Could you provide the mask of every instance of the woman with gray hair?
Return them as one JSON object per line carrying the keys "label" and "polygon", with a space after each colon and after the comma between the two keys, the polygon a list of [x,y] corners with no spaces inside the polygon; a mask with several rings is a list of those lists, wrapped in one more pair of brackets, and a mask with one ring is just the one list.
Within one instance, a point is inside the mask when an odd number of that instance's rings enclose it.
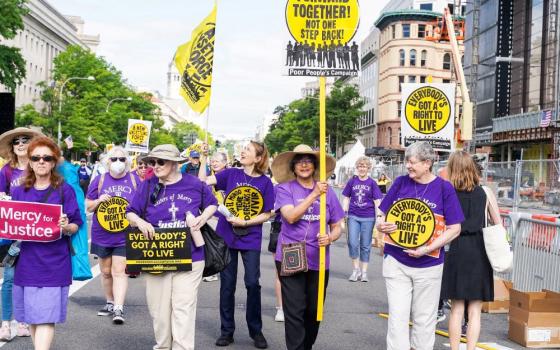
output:
{"label": "woman with gray hair", "polygon": [[342,193],[344,197],[343,203],[343,207],[348,220],[348,236],[347,241],[349,250],[349,254],[352,261],[353,271],[348,280],[354,282],[360,280],[363,282],[368,282],[367,271],[370,255],[373,228],[375,224],[376,214],[376,210],[379,206],[382,194],[376,182],[369,176],[372,166],[371,160],[365,156],[360,156],[355,163],[356,173],[347,183]]}
{"label": "woman with gray hair", "polygon": [[[389,320],[387,338],[387,349],[392,350],[412,349],[419,350],[433,349],[435,338],[436,316],[444,262],[444,246],[459,235],[464,217],[456,192],[450,183],[434,175],[431,170],[436,157],[434,150],[427,142],[416,142],[406,149],[405,158],[408,174],[398,177],[383,200],[379,208],[384,214],[380,219],[377,228],[384,235],[385,247],[385,255],[383,265],[383,277],[385,278],[389,305]],[[409,334],[409,320],[411,315],[413,324],[411,336],[404,336]]]}
{"label": "woman with gray hair", "polygon": [[104,167],[109,171],[94,179],[89,186],[86,198],[86,207],[88,212],[94,212],[91,233],[91,253],[99,257],[102,277],[102,284],[106,300],[105,306],[97,312],[97,316],[112,316],[113,324],[123,324],[125,320],[124,313],[124,302],[128,283],[125,271],[126,265],[126,231],[129,225],[124,212],[135,195],[138,180],[130,171],[131,161],[123,147],[115,146],[109,151],[104,159]]}

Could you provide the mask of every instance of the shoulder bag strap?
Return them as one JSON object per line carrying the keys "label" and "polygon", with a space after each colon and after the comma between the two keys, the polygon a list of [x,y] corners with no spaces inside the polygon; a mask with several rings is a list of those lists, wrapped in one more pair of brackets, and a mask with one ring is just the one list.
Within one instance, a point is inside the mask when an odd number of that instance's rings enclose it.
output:
{"label": "shoulder bag strap", "polygon": [[134,191],[135,190],[137,189],[137,185],[136,180],[132,173],[133,172],[129,172],[129,174]]}
{"label": "shoulder bag strap", "polygon": [[104,182],[105,176],[106,173],[102,174],[101,175],[100,180],[98,184],[98,198],[101,194],[101,190]]}

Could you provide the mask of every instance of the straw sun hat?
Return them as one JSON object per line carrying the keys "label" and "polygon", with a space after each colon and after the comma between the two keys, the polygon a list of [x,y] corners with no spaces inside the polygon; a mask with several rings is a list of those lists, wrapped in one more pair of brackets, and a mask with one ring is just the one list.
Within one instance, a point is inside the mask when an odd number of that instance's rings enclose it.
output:
{"label": "straw sun hat", "polygon": [[[295,179],[295,175],[290,168],[290,164],[295,155],[302,154],[314,155],[319,162],[319,151],[313,151],[311,147],[307,145],[301,144],[296,146],[293,151],[290,151],[279,154],[274,160],[272,164],[272,172],[275,180],[279,183],[283,183]],[[336,165],[336,161],[334,157],[327,155],[326,158],[326,177],[328,178],[333,172]],[[314,174],[314,179],[319,181],[319,168],[316,168]]]}
{"label": "straw sun hat", "polygon": [[37,136],[44,136],[43,134],[37,131],[28,128],[22,127],[17,128],[13,129],[4,133],[0,135],[0,157],[8,160],[11,156],[12,148],[13,150],[12,141],[17,137],[24,136],[28,136],[30,139]]}
{"label": "straw sun hat", "polygon": [[148,154],[148,155],[142,158],[143,161],[146,161],[150,159],[160,159],[173,161],[177,162],[181,162],[186,160],[186,158],[181,157],[180,152],[175,145],[167,144],[162,144],[164,145],[159,145],[153,148]]}

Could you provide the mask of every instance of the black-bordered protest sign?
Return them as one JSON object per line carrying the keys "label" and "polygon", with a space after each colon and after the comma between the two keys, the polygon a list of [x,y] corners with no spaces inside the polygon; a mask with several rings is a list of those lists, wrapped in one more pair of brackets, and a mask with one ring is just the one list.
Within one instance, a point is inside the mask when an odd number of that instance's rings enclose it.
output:
{"label": "black-bordered protest sign", "polygon": [[285,11],[285,18],[289,35],[285,41],[282,58],[285,75],[294,76],[357,76],[360,69],[360,52],[358,43],[353,40],[358,29],[360,19],[358,0],[331,1],[303,0],[287,0]]}
{"label": "black-bordered protest sign", "polygon": [[255,188],[251,186],[238,186],[229,193],[224,200],[225,207],[235,216],[243,220],[249,220],[259,215],[262,211],[264,206],[264,202],[262,194]]}
{"label": "black-bordered protest sign", "polygon": [[191,237],[189,228],[156,228],[153,240],[148,239],[138,230],[132,230],[127,233],[126,248],[126,261],[128,272],[149,272],[154,273],[184,271],[192,271]]}
{"label": "black-bordered protest sign", "polygon": [[100,226],[106,231],[110,233],[121,233],[129,227],[129,223],[126,217],[126,209],[129,203],[124,197],[113,196],[107,201],[102,202],[96,209],[96,217]]}
{"label": "black-bordered protest sign", "polygon": [[455,84],[408,84],[402,84],[402,99],[401,132],[402,138],[401,143],[405,148],[417,141],[425,141],[431,144],[433,148],[437,150],[450,152],[454,150],[455,90]]}
{"label": "black-bordered protest sign", "polygon": [[129,119],[128,122],[127,139],[125,149],[129,151],[144,153],[148,153],[149,149],[149,142],[151,130],[152,122],[143,120]]}

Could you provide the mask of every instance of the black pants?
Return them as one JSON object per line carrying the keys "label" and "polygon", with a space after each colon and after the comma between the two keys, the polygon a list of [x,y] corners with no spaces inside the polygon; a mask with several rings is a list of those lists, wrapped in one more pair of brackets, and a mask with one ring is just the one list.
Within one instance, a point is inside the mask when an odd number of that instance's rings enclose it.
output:
{"label": "black pants", "polygon": [[[285,318],[285,333],[286,345],[288,350],[310,350],[315,342],[318,334],[320,323],[317,319],[317,303],[319,279],[319,272],[310,270],[304,273],[299,273],[292,276],[280,276],[283,309]],[[328,283],[329,275],[329,270],[325,270],[325,296]],[[280,263],[276,262],[277,271],[280,273]]]}

